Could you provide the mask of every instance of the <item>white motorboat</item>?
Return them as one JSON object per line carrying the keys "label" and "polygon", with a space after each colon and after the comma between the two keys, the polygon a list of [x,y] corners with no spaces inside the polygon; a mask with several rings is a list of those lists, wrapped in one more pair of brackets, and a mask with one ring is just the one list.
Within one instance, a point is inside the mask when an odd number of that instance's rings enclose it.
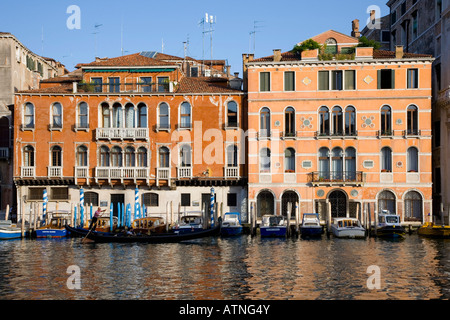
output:
{"label": "white motorboat", "polygon": [[333,224],[331,225],[331,229],[334,236],[340,238],[365,238],[366,236],[365,230],[362,226],[359,220],[355,218],[343,218],[335,218]]}

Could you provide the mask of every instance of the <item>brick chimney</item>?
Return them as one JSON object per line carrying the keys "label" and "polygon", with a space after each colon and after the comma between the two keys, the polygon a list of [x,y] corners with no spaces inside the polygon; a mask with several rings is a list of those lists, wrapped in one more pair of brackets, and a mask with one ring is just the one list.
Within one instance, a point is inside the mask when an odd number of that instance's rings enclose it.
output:
{"label": "brick chimney", "polygon": [[360,35],[359,26],[359,21],[360,20],[356,19],[352,21],[352,29],[351,36],[354,37],[359,38],[361,34]]}
{"label": "brick chimney", "polygon": [[396,46],[395,54],[395,58],[398,59],[402,59],[403,57],[403,46],[399,45]]}
{"label": "brick chimney", "polygon": [[254,59],[254,54],[242,54],[243,64],[243,90],[246,91],[247,91],[248,87],[248,68],[246,65],[246,64]]}
{"label": "brick chimney", "polygon": [[274,49],[273,52],[274,58],[273,56],[273,61],[276,62],[280,62],[282,57],[281,56],[281,49]]}

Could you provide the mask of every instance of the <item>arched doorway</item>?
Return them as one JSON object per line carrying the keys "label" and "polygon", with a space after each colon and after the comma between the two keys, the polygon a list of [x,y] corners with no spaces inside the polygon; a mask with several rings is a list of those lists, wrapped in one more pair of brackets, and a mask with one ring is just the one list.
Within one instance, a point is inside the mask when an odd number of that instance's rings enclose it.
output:
{"label": "arched doorway", "polygon": [[274,213],[274,197],[272,193],[268,191],[263,191],[261,192],[260,192],[257,198],[257,217],[261,217],[264,215],[273,215]]}
{"label": "arched doorway", "polygon": [[331,205],[331,217],[346,217],[347,211],[347,198],[346,194],[342,191],[339,190],[335,190],[329,194],[329,201]]}
{"label": "arched doorway", "polygon": [[282,208],[281,214],[286,217],[287,217],[288,205],[288,203],[292,203],[292,208],[291,217],[292,219],[295,215],[295,204],[299,202],[299,198],[296,192],[292,191],[287,191],[283,193],[282,198]]}

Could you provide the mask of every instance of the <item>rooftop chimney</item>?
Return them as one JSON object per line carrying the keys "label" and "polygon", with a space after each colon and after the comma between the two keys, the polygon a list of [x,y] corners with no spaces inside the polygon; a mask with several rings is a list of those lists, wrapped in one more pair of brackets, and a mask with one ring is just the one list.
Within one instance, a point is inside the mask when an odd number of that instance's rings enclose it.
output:
{"label": "rooftop chimney", "polygon": [[352,21],[352,29],[351,36],[354,37],[359,38],[360,36],[359,25],[359,21],[360,20],[356,19]]}
{"label": "rooftop chimney", "polygon": [[281,49],[274,49],[273,52],[274,55],[273,60],[275,62],[280,62],[281,60]]}
{"label": "rooftop chimney", "polygon": [[396,46],[395,54],[395,58],[398,59],[402,59],[403,57],[403,46],[399,45]]}

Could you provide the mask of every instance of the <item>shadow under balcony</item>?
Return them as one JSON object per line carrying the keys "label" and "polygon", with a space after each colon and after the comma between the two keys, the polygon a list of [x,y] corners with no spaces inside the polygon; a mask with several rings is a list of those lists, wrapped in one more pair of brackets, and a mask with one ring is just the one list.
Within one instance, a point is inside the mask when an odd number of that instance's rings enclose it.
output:
{"label": "shadow under balcony", "polygon": [[365,180],[365,174],[361,171],[316,171],[309,174],[309,182],[314,186],[343,186],[347,185],[354,186],[362,186]]}

